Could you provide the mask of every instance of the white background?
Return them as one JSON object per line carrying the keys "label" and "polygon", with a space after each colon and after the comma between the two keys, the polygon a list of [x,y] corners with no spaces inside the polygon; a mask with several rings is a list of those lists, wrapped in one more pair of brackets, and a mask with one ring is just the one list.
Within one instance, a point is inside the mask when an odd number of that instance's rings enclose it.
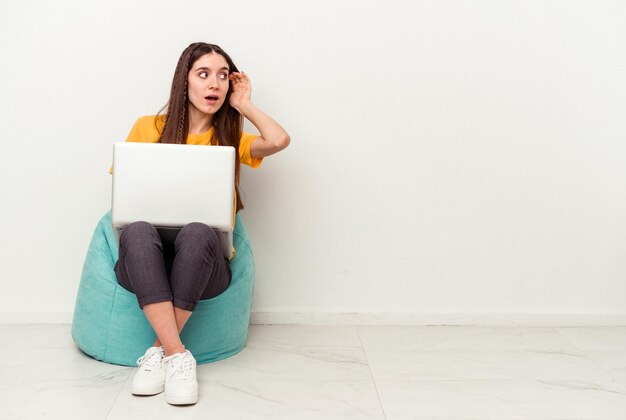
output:
{"label": "white background", "polygon": [[[227,1],[47,2],[5,0],[0,3],[0,178],[2,219],[0,322],[70,322],[87,247],[97,222],[110,207],[112,143],[124,140],[137,117],[156,113],[167,101],[171,80],[180,52],[193,41],[218,43],[252,79],[252,102],[286,128],[293,142],[287,150],[265,159],[258,171],[245,167],[241,178],[246,209],[241,213],[250,234],[257,270],[252,319],[260,322],[593,323],[626,323],[626,3],[619,1]],[[259,132],[247,121],[245,131]]]}

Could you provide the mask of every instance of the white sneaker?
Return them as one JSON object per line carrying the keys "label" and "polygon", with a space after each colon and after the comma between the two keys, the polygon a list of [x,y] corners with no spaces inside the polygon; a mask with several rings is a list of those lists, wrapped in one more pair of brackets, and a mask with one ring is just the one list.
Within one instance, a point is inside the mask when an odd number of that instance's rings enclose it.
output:
{"label": "white sneaker", "polygon": [[165,357],[163,360],[166,372],[165,391],[165,399],[169,404],[176,405],[195,404],[198,400],[198,385],[196,377],[196,360],[187,349],[184,353],[178,353]]}
{"label": "white sneaker", "polygon": [[163,363],[164,353],[163,347],[150,347],[143,356],[138,359],[137,363],[139,367],[133,378],[131,393],[135,395],[154,395],[164,391],[165,383],[165,368]]}

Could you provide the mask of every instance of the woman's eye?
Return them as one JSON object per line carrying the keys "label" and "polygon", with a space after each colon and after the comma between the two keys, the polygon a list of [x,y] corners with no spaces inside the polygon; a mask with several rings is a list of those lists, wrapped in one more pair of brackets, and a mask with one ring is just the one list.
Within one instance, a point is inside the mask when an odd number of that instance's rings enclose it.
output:
{"label": "woman's eye", "polygon": [[199,77],[204,78],[205,78],[209,75],[208,74],[207,72],[200,72],[199,75]]}
{"label": "woman's eye", "polygon": [[224,73],[223,72],[220,76],[222,77],[222,80],[226,80],[228,77],[228,75]]}

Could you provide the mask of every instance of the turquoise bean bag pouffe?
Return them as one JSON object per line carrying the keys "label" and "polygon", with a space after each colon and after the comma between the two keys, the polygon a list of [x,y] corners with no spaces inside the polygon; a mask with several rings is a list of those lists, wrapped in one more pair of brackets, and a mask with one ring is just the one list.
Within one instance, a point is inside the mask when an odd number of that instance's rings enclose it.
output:
{"label": "turquoise bean bag pouffe", "polygon": [[[117,365],[136,366],[136,361],[155,340],[156,335],[137,302],[136,296],[119,285],[114,272],[114,266],[118,258],[118,244],[111,223],[110,210],[102,218],[96,228],[89,246],[78,291],[72,325],[72,338],[81,350],[96,359]],[[254,268],[253,257],[245,227],[237,213],[233,238],[236,255],[230,262],[232,277],[229,287],[221,294],[211,299],[200,300],[181,333],[181,339],[186,348],[192,353],[199,364],[220,360],[236,354],[244,348],[247,339],[254,280]]]}

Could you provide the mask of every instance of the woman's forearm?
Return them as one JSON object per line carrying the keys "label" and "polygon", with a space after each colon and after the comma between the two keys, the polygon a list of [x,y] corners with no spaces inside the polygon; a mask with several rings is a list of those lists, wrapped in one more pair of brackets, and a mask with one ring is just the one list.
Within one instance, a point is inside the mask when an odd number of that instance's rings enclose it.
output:
{"label": "woman's forearm", "polygon": [[280,149],[284,149],[290,143],[290,138],[287,132],[274,120],[258,108],[250,101],[241,104],[237,109],[242,115],[246,118],[258,129],[261,136],[264,140],[273,144]]}

